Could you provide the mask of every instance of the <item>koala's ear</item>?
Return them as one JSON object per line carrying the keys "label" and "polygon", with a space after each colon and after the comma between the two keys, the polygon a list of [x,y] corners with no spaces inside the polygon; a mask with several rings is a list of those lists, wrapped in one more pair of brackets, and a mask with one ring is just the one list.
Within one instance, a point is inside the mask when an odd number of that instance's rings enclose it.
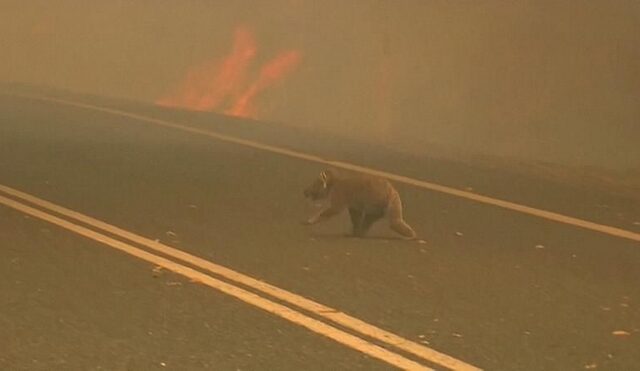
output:
{"label": "koala's ear", "polygon": [[323,183],[326,183],[328,179],[327,171],[325,170],[320,173],[320,178]]}
{"label": "koala's ear", "polygon": [[319,178],[322,183],[322,186],[325,190],[328,186],[328,184],[329,178],[326,172],[327,171],[322,171]]}

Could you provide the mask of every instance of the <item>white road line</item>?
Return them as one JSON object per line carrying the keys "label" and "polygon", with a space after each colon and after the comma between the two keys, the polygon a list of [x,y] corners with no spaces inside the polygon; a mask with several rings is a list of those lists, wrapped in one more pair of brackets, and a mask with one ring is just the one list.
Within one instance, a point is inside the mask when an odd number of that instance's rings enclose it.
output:
{"label": "white road line", "polygon": [[313,301],[225,267],[147,238],[143,237],[77,212],[25,193],[0,184],[0,191],[6,194],[66,217],[120,237],[171,257],[177,259],[264,293],[305,310],[364,335],[415,355],[425,360],[454,370],[465,371],[476,371],[480,369],[457,359],[369,324],[335,309]]}
{"label": "white road line", "polygon": [[212,131],[190,127],[186,125],[135,114],[120,110],[56,98],[24,94],[0,93],[5,95],[49,102],[107,113],[140,121],[209,137],[218,140],[295,158],[382,177],[398,182],[482,203],[507,209],[553,221],[618,237],[640,242],[640,234],[619,228],[605,225],[553,212],[522,205],[516,203],[468,192],[437,184],[344,162],[327,160],[317,156],[222,134]]}
{"label": "white road line", "polygon": [[214,278],[203,273],[160,256],[155,255],[133,246],[44,212],[0,195],[0,203],[11,208],[53,224],[126,253],[133,256],[169,270],[195,281],[201,283],[263,310],[329,338],[346,346],[405,370],[434,370],[360,338],[307,316],[288,307],[274,302],[253,293]]}

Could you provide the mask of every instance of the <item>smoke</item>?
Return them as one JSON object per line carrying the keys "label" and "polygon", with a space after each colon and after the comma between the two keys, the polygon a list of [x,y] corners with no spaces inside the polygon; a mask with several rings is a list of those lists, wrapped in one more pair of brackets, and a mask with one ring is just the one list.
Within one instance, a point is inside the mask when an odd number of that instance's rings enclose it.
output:
{"label": "smoke", "polygon": [[0,43],[4,49],[0,64],[0,81],[17,81],[180,107],[281,122],[387,144],[404,151],[424,153],[440,148],[454,154],[470,152],[570,164],[640,169],[640,63],[640,3],[636,0],[593,1],[545,0],[462,2],[408,0],[404,1],[276,0],[267,1],[97,2],[58,0],[54,8],[45,0],[20,1],[0,0]]}

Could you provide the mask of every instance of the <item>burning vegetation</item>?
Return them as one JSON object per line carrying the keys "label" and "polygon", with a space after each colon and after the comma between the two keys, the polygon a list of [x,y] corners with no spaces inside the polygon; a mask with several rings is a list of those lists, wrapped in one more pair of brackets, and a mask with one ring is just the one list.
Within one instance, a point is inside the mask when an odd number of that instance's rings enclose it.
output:
{"label": "burning vegetation", "polygon": [[254,35],[248,28],[240,26],[235,29],[233,46],[228,55],[221,59],[206,62],[194,67],[187,72],[185,78],[173,92],[157,100],[156,104],[164,106],[184,108],[194,110],[219,112],[234,116],[252,118],[259,118],[259,107],[256,99],[267,90],[276,85],[296,70],[302,59],[302,53],[297,50],[287,50],[280,53],[260,67],[257,74],[252,73],[252,63],[257,55],[257,47]]}

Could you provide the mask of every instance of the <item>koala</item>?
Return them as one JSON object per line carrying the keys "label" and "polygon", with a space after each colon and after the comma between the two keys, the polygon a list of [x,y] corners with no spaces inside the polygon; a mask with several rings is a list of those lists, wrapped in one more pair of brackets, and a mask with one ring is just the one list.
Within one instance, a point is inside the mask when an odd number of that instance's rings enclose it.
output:
{"label": "koala", "polygon": [[388,219],[390,228],[406,239],[416,239],[416,232],[403,220],[403,207],[399,194],[388,180],[363,174],[342,174],[333,169],[323,170],[315,181],[304,190],[304,196],[314,201],[328,199],[329,204],[303,223],[309,225],[315,224],[337,215],[347,207],[351,219],[353,236],[358,237],[364,236],[373,224],[384,217]]}

